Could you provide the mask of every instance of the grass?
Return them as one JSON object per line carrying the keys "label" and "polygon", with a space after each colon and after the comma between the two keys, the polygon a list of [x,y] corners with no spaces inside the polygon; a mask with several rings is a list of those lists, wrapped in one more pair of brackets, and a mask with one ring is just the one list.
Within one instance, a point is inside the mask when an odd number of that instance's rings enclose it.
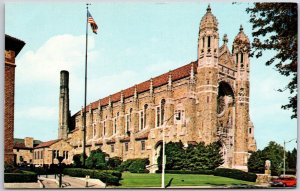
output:
{"label": "grass", "polygon": [[[165,177],[165,185],[171,184],[169,185],[172,186],[219,186],[240,185],[253,185],[256,183],[229,178],[210,175],[183,174],[166,174]],[[121,186],[118,187],[123,188],[128,188],[149,187],[160,187],[161,185],[161,174],[146,174],[130,173],[126,172],[122,174]]]}

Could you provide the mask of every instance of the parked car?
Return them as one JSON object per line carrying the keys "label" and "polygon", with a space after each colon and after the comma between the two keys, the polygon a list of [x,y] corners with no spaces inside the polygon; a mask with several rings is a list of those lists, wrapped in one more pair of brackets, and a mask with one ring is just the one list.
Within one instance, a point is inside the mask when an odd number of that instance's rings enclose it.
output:
{"label": "parked car", "polygon": [[278,187],[276,186],[285,187],[295,187],[297,183],[297,182],[296,178],[292,177],[281,177],[273,179],[272,179],[270,183],[271,187]]}

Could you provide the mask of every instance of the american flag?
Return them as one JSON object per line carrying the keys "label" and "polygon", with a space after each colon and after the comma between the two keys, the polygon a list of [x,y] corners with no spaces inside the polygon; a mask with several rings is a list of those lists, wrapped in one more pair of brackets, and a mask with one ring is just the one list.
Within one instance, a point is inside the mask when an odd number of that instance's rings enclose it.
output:
{"label": "american flag", "polygon": [[88,23],[90,23],[92,30],[96,35],[97,33],[97,31],[98,27],[95,21],[89,11],[88,11],[87,15],[88,13]]}

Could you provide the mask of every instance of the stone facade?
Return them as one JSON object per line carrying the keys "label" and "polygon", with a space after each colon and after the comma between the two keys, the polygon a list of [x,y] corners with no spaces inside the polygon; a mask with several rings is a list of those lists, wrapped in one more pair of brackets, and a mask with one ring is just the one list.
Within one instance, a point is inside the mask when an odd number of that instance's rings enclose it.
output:
{"label": "stone facade", "polygon": [[[223,36],[223,44],[219,47],[218,23],[209,6],[206,13],[201,20],[198,41],[198,60],[191,63],[109,96],[89,104],[86,109],[87,127],[86,132],[87,154],[94,149],[100,148],[112,157],[119,156],[124,160],[136,158],[150,158],[150,171],[154,172],[157,168],[157,157],[162,145],[163,133],[167,142],[174,142],[181,141],[186,145],[196,142],[203,142],[207,144],[217,141],[221,141],[225,167],[247,170],[247,162],[250,151],[256,150],[256,145],[254,137],[254,128],[249,116],[249,91],[250,87],[249,78],[250,71],[249,48],[249,41],[242,27],[235,38],[232,46],[233,50],[229,51],[227,35]],[[82,129],[83,109],[72,116],[73,124],[69,129],[75,129],[69,132],[67,141],[72,146],[71,155],[82,153],[83,133]]]}
{"label": "stone facade", "polygon": [[41,143],[41,141],[37,140],[35,140],[31,137],[26,137],[23,139],[19,139],[15,138],[14,141],[13,152],[15,156],[15,163],[18,165],[31,164],[33,163],[33,159],[34,147]]}
{"label": "stone facade", "polygon": [[25,44],[24,42],[8,35],[5,35],[5,77],[4,81],[5,85],[4,89],[5,93],[5,97],[4,122],[4,162],[7,163],[14,163],[13,144],[14,146],[14,100],[15,78],[15,66],[16,68],[15,59],[16,57],[21,50]]}
{"label": "stone facade", "polygon": [[65,159],[61,162],[67,164],[73,163],[72,162],[72,158],[69,153],[73,148],[65,141],[61,139],[56,139],[58,140],[53,140],[46,142],[40,144],[34,148],[33,159],[33,164],[37,166],[42,166],[54,164],[58,164],[58,160],[57,157],[59,156],[63,156],[64,158]]}

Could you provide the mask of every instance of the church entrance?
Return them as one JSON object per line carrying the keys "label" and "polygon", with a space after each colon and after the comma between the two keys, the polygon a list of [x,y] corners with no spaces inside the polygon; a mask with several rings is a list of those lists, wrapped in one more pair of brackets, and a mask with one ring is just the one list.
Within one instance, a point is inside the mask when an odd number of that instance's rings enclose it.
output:
{"label": "church entrance", "polygon": [[155,145],[153,150],[152,157],[150,160],[150,165],[148,167],[148,171],[149,169],[150,173],[155,173],[157,169],[158,171],[159,169],[158,162],[160,155],[160,153],[162,149],[162,141],[158,141]]}
{"label": "church entrance", "polygon": [[219,83],[219,85],[217,103],[217,114],[218,118],[217,125],[217,134],[218,138],[222,143],[222,149],[221,151],[223,156],[224,162],[223,167],[230,167],[231,165],[231,161],[233,153],[234,133],[235,112],[234,97],[234,93],[229,83],[223,81]]}

